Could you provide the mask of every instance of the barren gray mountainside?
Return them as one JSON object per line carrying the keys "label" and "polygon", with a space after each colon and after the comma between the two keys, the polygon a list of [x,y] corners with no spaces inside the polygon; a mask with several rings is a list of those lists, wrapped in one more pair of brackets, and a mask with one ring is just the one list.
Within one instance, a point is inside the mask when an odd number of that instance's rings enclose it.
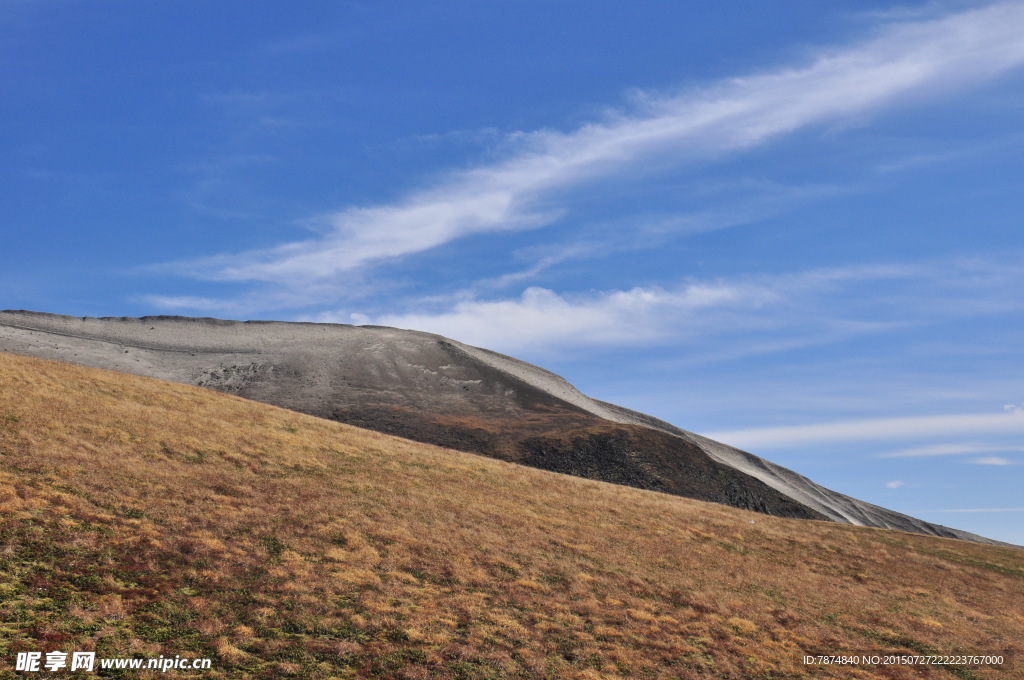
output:
{"label": "barren gray mountainside", "polygon": [[160,316],[136,318],[83,318],[24,311],[1,311],[0,316],[0,350],[201,386],[309,414],[409,438],[563,473],[730,505],[778,516],[819,519],[991,543],[989,539],[923,521],[831,491],[781,466],[635,411],[586,397],[558,375],[513,358],[428,333],[381,327]]}

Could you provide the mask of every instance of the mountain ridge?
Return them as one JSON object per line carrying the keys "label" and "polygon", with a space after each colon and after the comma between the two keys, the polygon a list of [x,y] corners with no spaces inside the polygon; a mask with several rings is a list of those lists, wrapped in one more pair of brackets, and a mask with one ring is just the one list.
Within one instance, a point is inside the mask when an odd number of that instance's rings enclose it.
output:
{"label": "mountain ridge", "polygon": [[269,321],[241,321],[173,316],[121,317],[73,317],[18,310],[0,311],[0,349],[201,386],[375,430],[559,472],[731,505],[777,515],[889,528],[987,543],[1000,542],[917,519],[843,495],[771,462],[636,411],[585,396],[559,375],[512,357],[433,334],[385,327]]}

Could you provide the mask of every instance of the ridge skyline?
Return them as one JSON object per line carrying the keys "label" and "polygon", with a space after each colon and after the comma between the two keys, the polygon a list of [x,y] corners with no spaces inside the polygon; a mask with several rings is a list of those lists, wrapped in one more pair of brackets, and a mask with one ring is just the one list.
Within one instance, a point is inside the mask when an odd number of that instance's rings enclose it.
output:
{"label": "ridge skyline", "polygon": [[520,360],[429,333],[385,327],[267,321],[239,321],[175,316],[79,318],[19,310],[0,311],[0,350],[196,385],[387,433],[550,470],[736,506],[782,516],[813,518],[999,543],[961,530],[925,522],[836,493],[769,461],[635,411],[585,396],[559,375]]}

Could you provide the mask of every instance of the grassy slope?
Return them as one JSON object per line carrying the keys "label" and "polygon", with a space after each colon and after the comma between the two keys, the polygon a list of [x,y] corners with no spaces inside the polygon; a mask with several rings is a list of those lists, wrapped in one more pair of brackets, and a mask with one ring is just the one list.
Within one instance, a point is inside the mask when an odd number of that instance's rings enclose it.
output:
{"label": "grassy slope", "polygon": [[191,387],[3,354],[0,365],[0,676],[18,650],[96,650],[100,656],[177,654],[214,657],[214,670],[201,677],[550,677],[554,678],[1021,677],[1019,665],[998,670],[804,667],[803,653],[879,652],[1006,653],[1019,662],[1024,648],[1024,551],[895,532],[770,517],[707,503],[563,476],[407,441]]}

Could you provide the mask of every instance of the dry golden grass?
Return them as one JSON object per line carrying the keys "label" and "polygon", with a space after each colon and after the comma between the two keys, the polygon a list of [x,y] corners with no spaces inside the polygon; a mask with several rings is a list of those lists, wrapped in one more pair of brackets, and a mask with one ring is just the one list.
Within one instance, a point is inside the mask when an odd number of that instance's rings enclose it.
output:
{"label": "dry golden grass", "polygon": [[[0,664],[11,664],[16,651],[95,650],[102,656],[212,656],[215,668],[202,677],[401,678],[1020,678],[1024,635],[1024,551],[837,524],[774,518],[722,506],[568,477],[394,438],[187,386],[0,354]],[[861,652],[1004,654],[1009,662],[1000,668],[804,666],[803,655]]]}

